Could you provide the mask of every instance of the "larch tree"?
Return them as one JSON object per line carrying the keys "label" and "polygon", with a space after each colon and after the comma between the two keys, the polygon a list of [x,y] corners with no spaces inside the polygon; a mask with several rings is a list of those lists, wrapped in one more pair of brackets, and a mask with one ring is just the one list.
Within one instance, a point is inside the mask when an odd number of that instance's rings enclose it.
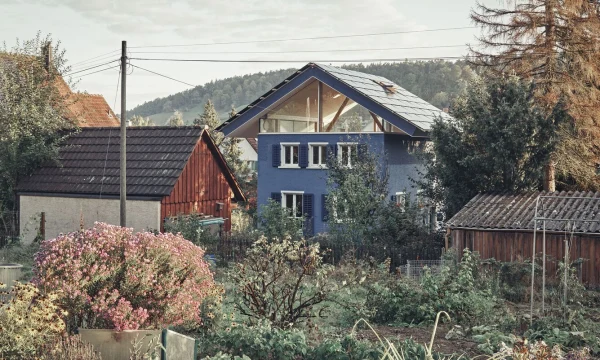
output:
{"label": "larch tree", "polygon": [[68,86],[61,76],[70,69],[66,66],[65,51],[60,48],[60,42],[52,44],[50,36],[42,37],[40,33],[32,40],[19,42],[12,48],[3,47],[0,51],[0,210],[16,210],[15,195],[14,191],[19,179],[29,174],[45,161],[58,161],[58,148],[62,141],[76,126],[73,122],[67,119],[69,102],[75,101],[61,90]]}
{"label": "larch tree", "polygon": [[507,2],[508,6],[500,9],[478,4],[471,14],[472,20],[484,30],[477,49],[471,47],[473,64],[485,67],[495,74],[515,74],[524,79],[532,79],[535,84],[537,102],[549,115],[561,102],[573,120],[561,126],[560,133],[561,140],[545,167],[544,189],[555,191],[555,171],[564,185],[575,185],[579,188],[586,189],[598,188],[599,182],[596,172],[600,151],[600,54],[600,20],[597,2],[586,0],[522,0]]}

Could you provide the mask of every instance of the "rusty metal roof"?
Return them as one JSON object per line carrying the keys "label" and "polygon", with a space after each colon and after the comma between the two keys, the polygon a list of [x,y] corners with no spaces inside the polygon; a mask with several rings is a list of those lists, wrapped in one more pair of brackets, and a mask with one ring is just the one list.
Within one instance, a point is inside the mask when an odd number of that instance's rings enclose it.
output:
{"label": "rusty metal roof", "polygon": [[[545,226],[547,231],[561,232],[573,230],[578,233],[600,233],[600,192],[532,192],[516,194],[512,193],[485,193],[477,195],[445,224],[451,229],[464,228],[469,228],[487,230],[526,230],[530,231],[534,229],[534,221],[536,201],[541,194],[538,209],[538,218],[547,218]],[[538,220],[538,230],[543,229],[543,221]],[[559,219],[573,219],[570,221],[556,221]]]}
{"label": "rusty metal roof", "polygon": [[[17,188],[17,192],[56,193],[106,195],[119,195],[119,181],[120,128],[102,127],[100,128],[82,128],[80,132],[70,136],[65,145],[60,150],[60,164],[46,164],[37,170],[30,176],[21,180]],[[148,196],[161,197],[169,195],[203,132],[202,127],[131,127],[127,129],[127,196]]]}

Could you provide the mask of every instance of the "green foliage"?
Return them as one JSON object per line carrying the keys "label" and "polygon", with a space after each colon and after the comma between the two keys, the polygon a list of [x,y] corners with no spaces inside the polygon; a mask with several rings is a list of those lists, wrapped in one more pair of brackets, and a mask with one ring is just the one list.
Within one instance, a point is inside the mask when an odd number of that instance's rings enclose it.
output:
{"label": "green foliage", "polygon": [[21,264],[22,266],[21,280],[29,281],[33,276],[33,270],[34,257],[40,248],[40,242],[35,241],[27,245],[24,245],[19,242],[10,244],[0,250],[0,258],[3,263],[12,263]]}
{"label": "green foliage", "polygon": [[367,145],[369,141],[361,136],[348,136],[347,142],[358,143],[357,147],[351,151],[357,154],[351,158],[351,166],[348,166],[332,154],[327,160],[327,192],[326,205],[328,213],[328,236],[332,242],[377,245],[384,246],[405,244],[427,236],[429,231],[419,219],[423,214],[423,209],[418,208],[416,203],[408,200],[401,206],[388,200],[388,184],[389,176],[384,159],[385,155]]}
{"label": "green foliage", "polygon": [[129,123],[128,126],[136,127],[139,126],[155,126],[155,123],[148,117],[143,117],[138,115],[134,115],[129,119]]}
{"label": "green foliage", "polygon": [[48,343],[44,346],[43,350],[39,352],[38,359],[43,360],[102,360],[100,354],[94,350],[93,346],[83,341],[80,336],[76,335],[74,336],[64,336],[56,343]]}
{"label": "green foliage", "polygon": [[183,116],[181,112],[177,110],[176,110],[170,118],[168,119],[167,124],[169,126],[182,126],[184,125]]}
{"label": "green foliage", "polygon": [[301,238],[302,232],[302,219],[291,218],[288,213],[287,209],[283,208],[279,203],[269,199],[267,204],[261,206],[258,220],[259,228],[267,239],[282,239],[288,237],[295,239]]}
{"label": "green foliage", "polygon": [[294,326],[311,318],[321,316],[320,312],[313,311],[314,307],[323,302],[336,287],[327,279],[332,267],[322,263],[322,256],[319,251],[319,244],[309,244],[302,240],[294,241],[289,238],[268,240],[263,236],[256,241],[251,248],[247,250],[246,256],[242,263],[236,264],[235,270],[230,273],[230,277],[235,284],[238,300],[236,305],[241,314],[249,317],[252,321],[263,320],[268,320],[275,326],[284,328]]}
{"label": "green foliage", "polygon": [[0,210],[15,210],[16,205],[14,191],[19,179],[29,174],[44,161],[57,161],[59,145],[66,135],[65,131],[75,127],[66,117],[67,106],[71,100],[60,93],[57,85],[61,82],[60,76],[69,69],[66,65],[65,51],[60,48],[60,43],[55,43],[51,71],[46,71],[45,64],[42,54],[42,47],[52,42],[50,36],[43,37],[38,33],[36,38],[20,43],[10,49],[6,48],[0,49],[0,165]]}
{"label": "green foliage", "polygon": [[165,232],[176,234],[180,233],[184,239],[188,240],[197,245],[205,248],[218,242],[219,240],[219,234],[214,232],[212,228],[208,226],[202,225],[203,220],[205,220],[201,215],[195,213],[188,215],[179,215],[164,223]]}
{"label": "green foliage", "polygon": [[470,83],[465,94],[458,98],[453,107],[454,120],[446,121],[436,120],[431,133],[432,147],[422,155],[425,163],[424,179],[418,182],[428,197],[444,205],[447,216],[452,216],[477,193],[489,191],[514,191],[536,190],[541,185],[544,167],[556,146],[558,126],[565,121],[567,116],[558,105],[549,116],[537,106],[534,96],[534,85],[511,76],[499,78],[478,78]]}

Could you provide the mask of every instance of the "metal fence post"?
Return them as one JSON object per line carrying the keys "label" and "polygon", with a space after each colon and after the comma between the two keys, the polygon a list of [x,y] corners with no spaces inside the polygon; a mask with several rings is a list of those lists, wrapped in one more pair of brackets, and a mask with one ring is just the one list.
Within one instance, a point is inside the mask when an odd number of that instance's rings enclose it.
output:
{"label": "metal fence post", "polygon": [[41,212],[40,227],[40,233],[41,239],[42,241],[46,239],[46,228],[45,230],[46,217],[45,212]]}

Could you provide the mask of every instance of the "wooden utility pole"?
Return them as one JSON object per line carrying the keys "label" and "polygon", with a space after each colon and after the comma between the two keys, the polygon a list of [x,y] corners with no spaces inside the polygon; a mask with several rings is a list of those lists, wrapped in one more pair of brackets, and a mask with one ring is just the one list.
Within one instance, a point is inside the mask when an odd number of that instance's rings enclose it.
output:
{"label": "wooden utility pole", "polygon": [[126,53],[127,49],[127,45],[126,41],[122,41],[121,72],[121,103],[120,136],[120,226],[125,228],[126,224],[126,150],[126,73],[127,57]]}

